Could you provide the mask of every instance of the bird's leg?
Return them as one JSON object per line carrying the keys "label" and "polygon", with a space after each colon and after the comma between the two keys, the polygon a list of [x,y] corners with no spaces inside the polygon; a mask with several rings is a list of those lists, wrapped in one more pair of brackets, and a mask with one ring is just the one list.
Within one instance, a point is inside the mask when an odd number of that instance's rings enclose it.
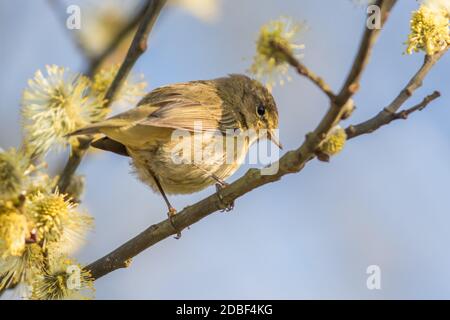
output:
{"label": "bird's leg", "polygon": [[175,231],[177,232],[176,239],[180,239],[181,237],[181,231],[176,227],[172,218],[176,215],[177,211],[170,203],[159,181],[153,172],[149,171],[155,181],[156,184],[159,190],[165,201],[168,208],[168,217],[171,224]]}
{"label": "bird's leg", "polygon": [[222,195],[221,190],[227,187],[229,184],[224,181],[213,174],[212,177],[212,178],[216,180],[217,183],[215,184],[216,188],[216,193],[221,203],[222,207],[222,212],[228,212],[234,209],[234,202],[233,200],[231,203],[225,203],[225,202]]}
{"label": "bird's leg", "polygon": [[221,203],[221,211],[224,212],[228,212],[234,209],[234,200],[230,203],[225,203],[223,197],[221,193],[221,190],[227,187],[229,185],[226,182],[213,173],[210,172],[201,167],[194,164],[197,168],[203,171],[216,181],[216,193]]}

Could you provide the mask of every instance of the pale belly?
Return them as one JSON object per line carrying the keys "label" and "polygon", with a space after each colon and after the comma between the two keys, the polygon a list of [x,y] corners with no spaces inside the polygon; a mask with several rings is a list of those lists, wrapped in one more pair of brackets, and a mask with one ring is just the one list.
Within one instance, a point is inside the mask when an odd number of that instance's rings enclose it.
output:
{"label": "pale belly", "polygon": [[158,187],[153,177],[155,174],[166,194],[190,194],[201,190],[217,182],[212,176],[224,180],[233,174],[240,166],[243,162],[247,153],[249,146],[254,142],[243,139],[238,142],[231,143],[224,140],[220,142],[206,138],[195,147],[191,144],[181,146],[185,149],[180,153],[180,142],[175,142],[161,143],[145,149],[138,149],[128,148],[134,170],[140,180],[151,187],[155,192],[159,192]]}

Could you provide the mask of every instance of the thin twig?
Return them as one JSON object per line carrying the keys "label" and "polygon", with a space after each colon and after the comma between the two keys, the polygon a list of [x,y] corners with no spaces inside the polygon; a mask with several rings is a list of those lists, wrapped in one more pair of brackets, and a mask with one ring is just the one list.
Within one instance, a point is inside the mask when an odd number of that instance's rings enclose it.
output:
{"label": "thin twig", "polygon": [[[372,52],[372,49],[380,33],[381,29],[374,28],[372,29],[366,27],[363,36],[359,50],[354,61],[350,72],[336,100],[336,105],[344,105],[359,89],[359,84],[362,74],[362,72],[365,68],[368,62]],[[397,0],[379,0],[374,4],[380,8],[381,18],[381,27],[383,27],[387,19],[392,8],[396,4]]]}
{"label": "thin twig", "polygon": [[[146,6],[145,13],[131,44],[127,54],[117,74],[109,88],[105,96],[105,108],[109,106],[134,65],[138,59],[147,49],[147,45],[148,37],[160,12],[167,1],[165,0],[149,0]],[[88,149],[90,140],[83,137],[78,139],[80,144],[75,148],[74,148],[62,172],[58,181],[58,188],[61,193],[65,193],[69,185],[73,175],[76,171]]]}
{"label": "thin twig", "polygon": [[104,50],[100,54],[95,57],[91,59],[87,74],[87,76],[92,76],[105,59],[117,49],[117,48],[128,35],[129,33],[137,27],[144,16],[147,9],[145,5],[143,8],[139,10],[117,34],[114,38]]}
{"label": "thin twig", "polygon": [[[319,124],[313,132],[307,135],[306,147],[308,147],[307,152],[315,153],[316,149],[326,137],[329,131],[339,123],[342,119],[347,118],[350,112],[349,108],[354,108],[348,102],[353,95],[358,90],[359,84],[359,80],[370,58],[373,47],[377,39],[381,29],[369,29],[365,26],[365,31],[359,47],[358,52],[352,66],[351,71],[347,77],[344,86],[334,101],[330,101],[330,107],[325,115]],[[381,15],[381,27],[383,27],[389,15],[390,11],[396,2],[396,0],[378,0],[375,4],[379,6]]]}
{"label": "thin twig", "polygon": [[401,111],[395,114],[394,115],[392,120],[402,119],[404,120],[408,119],[409,115],[417,111],[421,111],[427,107],[429,103],[438,98],[441,96],[440,92],[436,91],[434,91],[434,92],[426,97],[418,104],[414,106],[407,109]]}
{"label": "thin twig", "polygon": [[120,88],[130,72],[132,68],[141,55],[146,51],[149,34],[153,27],[160,12],[167,1],[165,0],[154,0],[149,2],[144,15],[129,49],[124,61],[118,71],[116,76],[105,95],[106,104],[105,107],[107,107],[111,104]]}
{"label": "thin twig", "polygon": [[[70,32],[77,46],[89,62],[89,65],[85,74],[90,77],[92,76],[104,60],[117,49],[117,48],[131,31],[137,27],[142,19],[146,11],[147,6],[142,6],[142,8],[138,10],[118,32],[107,46],[102,52],[96,55],[93,55],[84,44],[81,40],[80,35],[76,32]],[[65,9],[61,1],[57,0],[48,0],[48,2],[53,9],[54,13],[58,13],[58,17],[62,16],[61,20],[67,18],[60,13],[65,13]]]}
{"label": "thin twig", "polygon": [[435,64],[445,53],[448,49],[448,48],[432,56],[425,56],[424,62],[421,67],[411,79],[405,87],[389,105],[372,118],[356,125],[351,125],[346,129],[347,135],[349,139],[364,134],[369,133],[390,122],[393,114],[396,114],[399,109],[412,95],[422,84],[423,80]]}
{"label": "thin twig", "polygon": [[68,160],[58,180],[58,191],[65,195],[69,186],[71,182],[72,178],[80,164],[88,149],[91,142],[89,138],[85,137],[78,137],[78,143],[77,147],[73,148],[70,155]]}
{"label": "thin twig", "polygon": [[305,77],[317,86],[322,92],[328,96],[330,100],[334,100],[336,96],[335,95],[328,84],[319,76],[318,76],[310,70],[293,55],[291,51],[284,46],[276,42],[271,41],[271,44],[273,47],[282,52],[286,59],[286,62],[290,64],[300,75]]}
{"label": "thin twig", "polygon": [[[261,186],[281,179],[285,175],[301,171],[307,162],[315,157],[315,152],[325,137],[327,132],[340,120],[345,112],[345,107],[348,99],[341,99],[337,101],[331,102],[331,107],[317,127],[312,133],[308,134],[302,145],[297,149],[286,153],[273,165],[279,168],[274,175],[264,175],[260,169],[249,169],[245,175],[221,190],[221,198],[214,194],[184,209],[172,218],[172,222],[168,219],[151,226],[144,231],[115,250],[86,267],[95,279],[99,278],[117,269],[127,266],[126,262],[144,250],[166,238],[176,234],[177,230],[181,230],[186,228],[223,207],[223,203],[231,203],[236,199]],[[355,79],[359,79],[367,61],[376,37],[373,33],[369,33],[362,40],[357,58],[364,62],[355,62],[353,67],[358,72],[352,72],[349,83],[353,84]],[[380,6],[385,17],[396,1],[390,0],[381,0],[377,2]],[[348,88],[343,90],[343,97],[347,96]],[[383,18],[383,23],[387,20]]]}

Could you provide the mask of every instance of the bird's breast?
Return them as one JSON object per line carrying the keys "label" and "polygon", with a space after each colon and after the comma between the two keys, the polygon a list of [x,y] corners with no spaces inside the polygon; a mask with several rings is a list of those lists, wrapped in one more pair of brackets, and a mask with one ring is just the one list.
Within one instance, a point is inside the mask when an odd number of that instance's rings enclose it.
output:
{"label": "bird's breast", "polygon": [[156,191],[158,190],[153,176],[157,177],[166,193],[173,194],[187,194],[199,191],[215,183],[213,176],[223,180],[232,175],[240,166],[243,162],[250,146],[255,140],[238,136],[230,137],[214,134],[204,133],[180,137],[161,142],[151,148],[139,149],[127,148],[132,160],[132,164],[139,179]]}

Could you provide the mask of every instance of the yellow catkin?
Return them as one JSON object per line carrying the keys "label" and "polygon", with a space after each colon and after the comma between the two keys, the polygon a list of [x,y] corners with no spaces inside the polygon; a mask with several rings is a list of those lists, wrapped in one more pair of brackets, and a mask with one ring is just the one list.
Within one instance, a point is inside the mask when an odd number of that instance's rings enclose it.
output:
{"label": "yellow catkin", "polygon": [[343,150],[347,137],[347,136],[344,129],[338,126],[336,126],[336,127],[332,129],[325,140],[320,147],[320,151],[330,156],[332,156],[338,153]]}
{"label": "yellow catkin", "polygon": [[3,259],[8,256],[21,256],[25,249],[25,241],[29,234],[28,227],[28,223],[26,217],[22,214],[15,211],[9,211],[11,212],[0,213],[0,255]]}
{"label": "yellow catkin", "polygon": [[[259,80],[266,80],[266,84],[270,88],[277,83],[281,84],[290,79],[287,74],[289,67],[286,61],[286,56],[284,50],[291,55],[296,56],[296,52],[305,46],[294,43],[301,28],[301,24],[293,23],[290,18],[282,17],[277,20],[272,21],[267,24],[262,26],[256,44],[256,53],[254,57],[252,65],[250,67],[249,72],[255,75]],[[280,51],[280,48],[285,49]]]}
{"label": "yellow catkin", "polygon": [[438,7],[430,7],[426,5],[421,5],[417,11],[413,12],[410,24],[411,31],[408,37],[406,53],[410,54],[414,52],[424,51],[427,55],[432,55],[446,48],[450,44],[449,21],[449,14],[445,9]]}

